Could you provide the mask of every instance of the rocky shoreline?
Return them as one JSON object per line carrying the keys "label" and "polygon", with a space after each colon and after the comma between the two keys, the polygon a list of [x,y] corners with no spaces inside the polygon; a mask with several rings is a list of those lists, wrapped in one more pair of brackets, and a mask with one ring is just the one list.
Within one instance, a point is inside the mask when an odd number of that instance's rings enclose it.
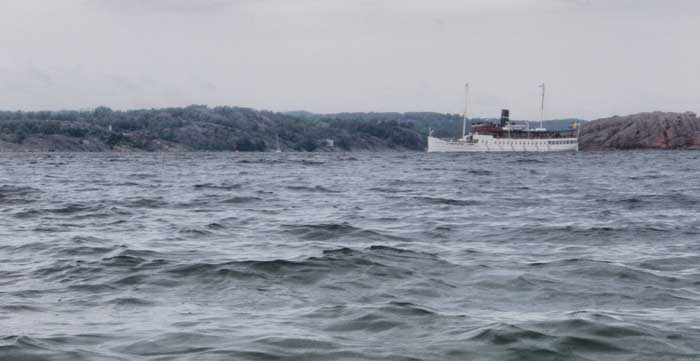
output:
{"label": "rocky shoreline", "polygon": [[700,149],[700,120],[695,113],[689,112],[684,113],[653,112],[624,116],[617,116],[584,123],[580,135],[580,149],[596,151],[640,149]]}

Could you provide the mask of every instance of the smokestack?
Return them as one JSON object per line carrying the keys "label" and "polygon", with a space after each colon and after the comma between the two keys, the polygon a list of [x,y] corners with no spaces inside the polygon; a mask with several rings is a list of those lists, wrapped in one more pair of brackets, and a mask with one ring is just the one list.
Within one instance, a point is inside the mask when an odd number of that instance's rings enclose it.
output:
{"label": "smokestack", "polygon": [[507,109],[503,109],[501,112],[500,126],[502,127],[506,126],[509,122],[509,110]]}

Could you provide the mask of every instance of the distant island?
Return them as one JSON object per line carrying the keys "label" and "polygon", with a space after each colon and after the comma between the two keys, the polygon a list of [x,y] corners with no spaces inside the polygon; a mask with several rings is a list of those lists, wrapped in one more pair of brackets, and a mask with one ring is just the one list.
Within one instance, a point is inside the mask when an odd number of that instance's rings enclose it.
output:
{"label": "distant island", "polygon": [[[117,111],[104,107],[82,111],[72,111],[0,112],[0,151],[9,152],[33,151],[38,152],[66,151],[70,152],[133,151],[272,151],[279,149],[283,151],[374,151],[397,150],[423,151],[426,147],[426,138],[431,129],[437,137],[457,137],[461,132],[462,115],[425,112],[403,113],[354,113],[318,114],[300,111],[283,113],[236,107],[210,107],[198,105],[188,107],[123,111]],[[666,149],[700,149],[700,121],[694,113],[643,113],[635,115],[583,122],[580,141],[582,150],[601,150],[651,148]],[[548,129],[566,129],[574,119],[561,119],[545,122]]]}

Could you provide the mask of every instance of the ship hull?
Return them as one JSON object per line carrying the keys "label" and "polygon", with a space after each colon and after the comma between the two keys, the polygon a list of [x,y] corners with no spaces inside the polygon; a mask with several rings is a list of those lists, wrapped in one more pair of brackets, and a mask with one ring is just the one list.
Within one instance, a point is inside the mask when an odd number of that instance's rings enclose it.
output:
{"label": "ship hull", "polygon": [[428,139],[428,152],[434,153],[445,152],[553,152],[578,151],[578,142],[577,138],[553,138],[531,139],[495,138],[487,136],[477,137],[471,141],[461,140],[448,140],[437,138],[430,136]]}

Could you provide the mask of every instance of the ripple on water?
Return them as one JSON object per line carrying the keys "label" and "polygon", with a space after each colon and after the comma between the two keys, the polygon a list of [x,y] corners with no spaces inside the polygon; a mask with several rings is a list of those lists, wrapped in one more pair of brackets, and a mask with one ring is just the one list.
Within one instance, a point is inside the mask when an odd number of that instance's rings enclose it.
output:
{"label": "ripple on water", "polygon": [[202,153],[161,154],[0,154],[0,330],[0,360],[626,360],[699,360],[700,248],[697,241],[700,215],[697,180],[692,175],[700,166],[700,157],[691,152],[582,153],[576,154],[426,154],[420,153],[284,154]]}

